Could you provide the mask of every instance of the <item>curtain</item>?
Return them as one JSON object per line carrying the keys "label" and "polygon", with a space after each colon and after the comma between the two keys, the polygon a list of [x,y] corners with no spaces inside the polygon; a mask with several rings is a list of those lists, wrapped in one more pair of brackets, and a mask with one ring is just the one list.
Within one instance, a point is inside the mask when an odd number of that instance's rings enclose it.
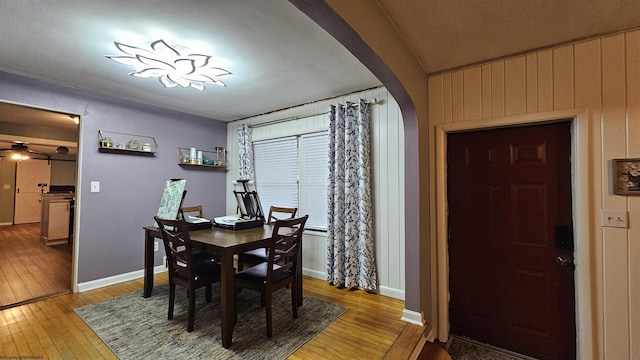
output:
{"label": "curtain", "polygon": [[370,151],[371,145],[369,104],[361,99],[359,105],[349,102],[344,105],[330,106],[328,213],[327,249],[328,250],[327,265],[328,280],[335,285],[372,291],[377,289],[377,282],[374,246],[371,188],[371,166]]}
{"label": "curtain", "polygon": [[239,142],[239,148],[238,152],[239,158],[239,179],[249,179],[255,181],[255,176],[254,161],[252,139],[252,132],[251,127],[247,124],[240,124],[238,128]]}

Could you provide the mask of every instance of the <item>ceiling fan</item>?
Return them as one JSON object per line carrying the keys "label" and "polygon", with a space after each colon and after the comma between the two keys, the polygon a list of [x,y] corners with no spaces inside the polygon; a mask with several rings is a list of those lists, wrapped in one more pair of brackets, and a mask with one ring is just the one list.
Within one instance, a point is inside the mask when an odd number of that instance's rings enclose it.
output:
{"label": "ceiling fan", "polygon": [[[51,159],[52,154],[48,154],[34,151],[29,149],[25,142],[14,142],[11,146],[11,148],[5,149],[0,149],[0,152],[10,152],[10,157],[15,160],[25,160],[29,159],[33,155],[45,157],[47,159]],[[61,146],[55,152],[59,154],[64,154],[68,153],[68,148]]]}

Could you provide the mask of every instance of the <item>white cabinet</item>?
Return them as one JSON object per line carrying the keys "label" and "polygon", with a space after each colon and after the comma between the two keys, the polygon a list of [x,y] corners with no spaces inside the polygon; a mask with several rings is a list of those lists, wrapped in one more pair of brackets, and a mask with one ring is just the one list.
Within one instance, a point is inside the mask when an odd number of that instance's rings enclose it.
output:
{"label": "white cabinet", "polygon": [[51,198],[43,196],[42,203],[41,236],[41,241],[47,245],[51,245],[67,243],[69,238],[71,199]]}

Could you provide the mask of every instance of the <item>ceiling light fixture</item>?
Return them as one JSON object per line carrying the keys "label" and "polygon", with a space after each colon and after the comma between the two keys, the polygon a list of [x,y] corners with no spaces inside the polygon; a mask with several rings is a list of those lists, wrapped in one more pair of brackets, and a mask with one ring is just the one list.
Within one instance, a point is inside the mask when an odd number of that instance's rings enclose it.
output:
{"label": "ceiling light fixture", "polygon": [[11,155],[11,159],[19,161],[26,160],[28,160],[30,157],[22,152],[20,151],[16,151]]}
{"label": "ceiling light fixture", "polygon": [[205,84],[227,87],[225,83],[217,79],[217,77],[232,74],[228,71],[211,65],[212,56],[208,55],[189,53],[190,49],[177,45],[170,45],[163,40],[157,40],[145,45],[146,48],[127,45],[114,41],[115,47],[127,56],[105,56],[111,60],[135,68],[129,75],[145,78],[158,78],[162,85],[168,88],[179,86],[184,88],[192,87],[201,91],[205,89]]}

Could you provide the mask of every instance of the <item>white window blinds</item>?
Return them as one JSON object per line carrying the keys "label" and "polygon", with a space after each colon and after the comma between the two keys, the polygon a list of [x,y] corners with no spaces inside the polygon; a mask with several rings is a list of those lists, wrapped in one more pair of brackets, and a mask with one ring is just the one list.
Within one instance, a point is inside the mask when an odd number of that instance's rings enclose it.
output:
{"label": "white window blinds", "polygon": [[266,218],[270,206],[298,207],[298,187],[297,183],[298,175],[297,137],[290,137],[258,141],[253,143],[256,180],[256,189],[260,198],[261,204]]}
{"label": "white window blinds", "polygon": [[310,215],[305,227],[311,229],[326,230],[327,217],[328,155],[328,136],[327,131],[319,132],[290,137],[264,140],[254,142],[254,155],[257,190],[266,216],[270,206],[295,207],[299,208],[296,216]]}
{"label": "white window blinds", "polygon": [[300,170],[300,190],[299,213],[302,215],[309,214],[309,218],[306,225],[307,228],[322,229],[327,229],[327,197],[328,175],[328,135],[326,131],[320,133],[306,134],[301,136],[299,146]]}

